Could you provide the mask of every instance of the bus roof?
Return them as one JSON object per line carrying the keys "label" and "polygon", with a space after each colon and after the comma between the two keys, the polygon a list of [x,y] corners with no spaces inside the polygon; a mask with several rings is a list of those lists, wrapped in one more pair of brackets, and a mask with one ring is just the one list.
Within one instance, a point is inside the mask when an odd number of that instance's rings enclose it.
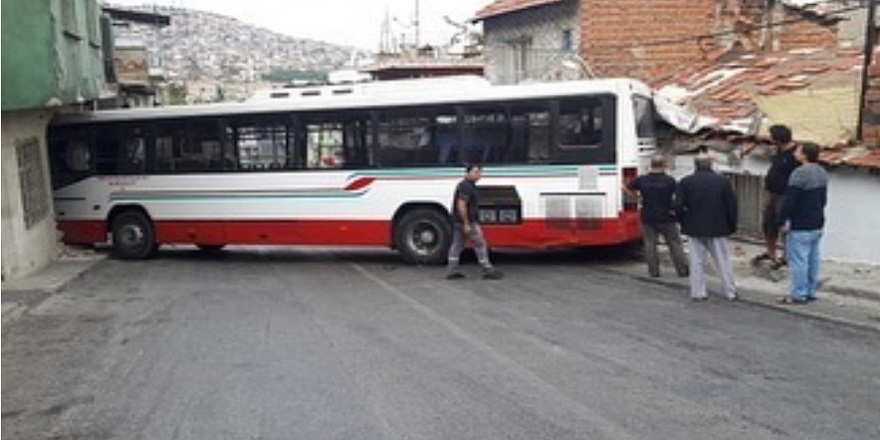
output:
{"label": "bus roof", "polygon": [[277,91],[297,91],[298,96],[293,95],[256,99],[238,103],[222,103],[195,105],[107,110],[75,113],[60,113],[53,118],[52,125],[60,125],[87,123],[101,123],[197,117],[211,117],[305,111],[324,111],[389,107],[403,107],[419,105],[438,105],[571,96],[596,93],[630,93],[651,97],[651,88],[636,79],[618,78],[510,85],[491,85],[477,76],[470,79],[446,80],[445,85],[439,88],[437,80],[405,80],[358,84],[287,89]]}

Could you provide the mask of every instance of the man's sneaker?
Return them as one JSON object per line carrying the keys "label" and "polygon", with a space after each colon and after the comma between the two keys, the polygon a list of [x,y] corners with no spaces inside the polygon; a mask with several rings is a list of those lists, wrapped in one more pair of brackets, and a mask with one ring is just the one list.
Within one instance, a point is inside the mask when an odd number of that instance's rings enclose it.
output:
{"label": "man's sneaker", "polygon": [[449,273],[444,277],[448,280],[451,280],[464,278],[464,274],[458,271],[454,271]]}
{"label": "man's sneaker", "polygon": [[488,269],[483,272],[483,279],[492,280],[497,280],[503,278],[503,275],[498,271],[494,269]]}

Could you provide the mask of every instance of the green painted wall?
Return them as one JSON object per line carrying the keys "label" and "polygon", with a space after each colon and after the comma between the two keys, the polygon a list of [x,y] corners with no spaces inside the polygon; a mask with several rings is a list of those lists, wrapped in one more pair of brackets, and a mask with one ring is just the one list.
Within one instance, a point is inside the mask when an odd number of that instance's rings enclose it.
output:
{"label": "green painted wall", "polygon": [[96,0],[2,0],[2,110],[32,109],[87,101],[97,98],[104,85],[98,18],[100,11]]}

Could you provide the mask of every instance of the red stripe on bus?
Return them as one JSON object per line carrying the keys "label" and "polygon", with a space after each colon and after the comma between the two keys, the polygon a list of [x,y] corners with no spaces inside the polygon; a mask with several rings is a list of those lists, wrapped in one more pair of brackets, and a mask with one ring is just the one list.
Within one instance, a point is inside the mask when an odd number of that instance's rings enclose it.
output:
{"label": "red stripe on bus", "polygon": [[[235,220],[165,221],[161,220],[154,223],[156,243],[232,244],[371,245],[388,246],[392,244],[392,226],[390,221],[296,220]],[[536,249],[610,245],[639,239],[642,235],[637,213],[624,212],[620,219],[584,220],[559,219],[526,221],[519,225],[482,225],[491,247],[512,247]],[[59,227],[63,232],[63,242],[70,244],[85,244],[102,243],[106,241],[107,227],[103,221],[59,221]]]}
{"label": "red stripe on bus", "polygon": [[361,177],[348,184],[344,189],[347,191],[355,191],[365,187],[371,184],[376,179],[372,177]]}

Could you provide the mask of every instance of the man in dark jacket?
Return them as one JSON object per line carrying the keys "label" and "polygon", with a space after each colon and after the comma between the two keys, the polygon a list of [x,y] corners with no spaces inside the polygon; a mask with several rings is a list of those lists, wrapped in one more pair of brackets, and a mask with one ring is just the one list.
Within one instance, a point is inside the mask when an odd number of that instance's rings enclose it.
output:
{"label": "man in dark jacket", "polygon": [[676,210],[682,225],[682,232],[689,237],[690,285],[690,295],[693,300],[702,300],[707,299],[704,265],[707,253],[710,254],[721,277],[723,292],[728,299],[733,300],[737,298],[735,281],[727,249],[727,237],[737,230],[737,201],[730,180],[712,171],[712,157],[701,153],[695,159],[695,172],[685,177],[679,182],[676,200]]}
{"label": "man in dark jacket", "polygon": [[688,276],[688,264],[683,250],[679,227],[675,220],[673,208],[673,200],[677,183],[675,179],[666,173],[666,160],[661,156],[656,156],[651,158],[649,173],[640,176],[633,180],[625,187],[628,192],[638,192],[641,197],[642,205],[640,215],[642,225],[645,253],[649,274],[653,277],[660,277],[659,260],[657,251],[659,235],[663,237],[668,248],[677,272],[680,277]]}
{"label": "man in dark jacket", "polygon": [[789,296],[783,297],[780,301],[784,303],[804,303],[815,299],[820,260],[819,255],[819,244],[823,234],[823,228],[825,220],[824,211],[827,201],[827,188],[828,180],[827,173],[818,163],[819,147],[812,143],[805,143],[798,147],[795,155],[801,165],[791,174],[781,214],[778,220],[779,226],[788,225],[788,232],[786,242],[786,250],[789,262],[790,278]]}

